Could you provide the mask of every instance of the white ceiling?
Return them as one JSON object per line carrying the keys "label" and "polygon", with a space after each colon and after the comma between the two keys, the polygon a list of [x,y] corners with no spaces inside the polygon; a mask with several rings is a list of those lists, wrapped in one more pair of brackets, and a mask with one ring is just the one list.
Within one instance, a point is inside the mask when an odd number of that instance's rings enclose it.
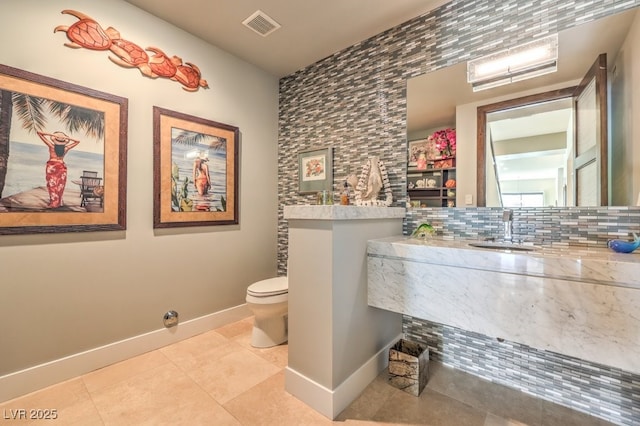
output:
{"label": "white ceiling", "polygon": [[[176,1],[160,0],[125,0],[130,3],[278,77],[289,75],[324,58],[429,11],[450,0],[180,0]],[[243,25],[242,22],[257,10],[261,10],[282,26],[266,37],[261,36]]]}
{"label": "white ceiling", "polygon": [[557,100],[506,110],[490,113],[487,116],[487,121],[491,128],[491,137],[493,141],[498,141],[515,139],[554,133],[566,132],[571,125],[572,121],[572,100],[568,98]]}

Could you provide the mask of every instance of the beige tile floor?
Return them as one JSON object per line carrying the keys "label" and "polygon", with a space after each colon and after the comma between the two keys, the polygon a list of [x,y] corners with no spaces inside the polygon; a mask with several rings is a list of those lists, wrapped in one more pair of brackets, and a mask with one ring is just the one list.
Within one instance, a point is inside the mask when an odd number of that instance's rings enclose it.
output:
{"label": "beige tile floor", "polygon": [[419,398],[388,385],[386,370],[333,422],[313,410],[284,390],[284,369],[287,364],[287,345],[264,349],[251,348],[250,341],[252,318],[243,320],[12,400],[0,404],[0,424],[24,424],[30,421],[8,420],[17,409],[56,409],[57,421],[33,420],[33,424],[84,425],[317,425],[339,424],[354,425],[439,425],[520,426],[524,425],[565,426],[607,425],[604,421],[561,407],[433,362],[429,383]]}

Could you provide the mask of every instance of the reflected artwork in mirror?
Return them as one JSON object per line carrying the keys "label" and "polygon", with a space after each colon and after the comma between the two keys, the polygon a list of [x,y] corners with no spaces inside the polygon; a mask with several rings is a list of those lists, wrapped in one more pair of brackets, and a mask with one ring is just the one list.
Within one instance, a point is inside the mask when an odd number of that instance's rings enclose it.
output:
{"label": "reflected artwork in mirror", "polygon": [[[632,88],[640,84],[630,65],[640,60],[640,22],[634,9],[576,26],[558,33],[558,63],[556,72],[475,93],[466,78],[466,61],[410,79],[407,84],[407,136],[409,142],[425,138],[435,130],[444,127],[454,127],[458,130],[457,172],[458,196],[467,200],[472,193],[473,205],[489,207],[635,205],[640,187],[640,167],[630,160],[635,149],[632,134],[640,131],[636,117],[640,112],[630,109]],[[606,53],[607,80],[603,113],[604,125],[595,111],[596,100],[582,101],[578,111],[571,112],[576,103],[572,97],[584,81],[585,75],[600,58]],[[509,106],[507,111],[489,106],[509,103],[518,98],[533,99],[537,97],[540,103],[528,113],[524,108]],[[595,84],[591,89],[588,85],[583,88],[588,94],[599,91]],[[576,145],[576,134],[586,145]],[[550,101],[560,99],[557,110]],[[577,117],[582,125],[573,123]],[[580,157],[581,151],[590,155]],[[488,114],[480,119],[480,112]],[[463,205],[458,198],[456,205]],[[544,166],[536,169],[536,163]]]}

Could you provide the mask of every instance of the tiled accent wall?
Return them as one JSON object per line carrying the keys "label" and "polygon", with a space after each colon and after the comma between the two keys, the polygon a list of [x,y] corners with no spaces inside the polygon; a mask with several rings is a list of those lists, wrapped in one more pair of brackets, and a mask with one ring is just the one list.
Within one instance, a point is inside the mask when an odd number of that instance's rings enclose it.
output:
{"label": "tiled accent wall", "polygon": [[529,394],[590,414],[620,425],[640,425],[640,375],[550,352],[538,350],[521,344],[507,341],[499,341],[480,334],[422,320],[408,316],[403,316],[403,332],[407,339],[425,344],[429,347],[430,357],[453,367],[501,384],[518,389]]}
{"label": "tiled accent wall", "polygon": [[[376,154],[384,163],[388,172],[396,205],[404,206],[406,199],[406,79],[413,77],[596,19],[640,5],[640,0],[504,0],[454,0],[437,9],[330,56],[280,81],[280,97],[278,154],[279,176],[278,269],[280,274],[286,274],[287,250],[287,223],[283,216],[284,205],[313,204],[313,196],[298,194],[298,153],[330,145],[334,150],[334,187],[336,191],[348,173],[358,173],[368,157]],[[638,219],[638,209],[577,208],[546,209],[518,209],[515,214],[515,234],[541,244],[590,244],[603,245],[610,236],[628,237]],[[566,383],[580,382],[580,373],[589,377],[590,396],[582,399],[583,411],[588,411],[604,402],[620,399],[623,405],[612,409],[606,418],[619,418],[621,424],[640,424],[638,378],[621,372],[611,376],[608,367],[588,365],[576,360],[564,360]],[[444,237],[470,237],[499,236],[502,229],[501,210],[488,208],[422,209],[408,212],[405,233],[424,220],[432,222]],[[557,372],[555,365],[558,355],[541,351],[534,354],[539,359],[534,376]],[[461,339],[445,338],[447,342],[461,341],[461,347],[452,352],[462,352],[462,347],[472,349],[475,336],[462,330],[456,330]],[[515,365],[513,375],[527,377],[527,362]],[[495,368],[485,368],[474,360],[478,374],[493,376]],[[564,376],[554,376],[550,383],[557,389],[565,382]],[[411,336],[426,339],[432,332],[425,329]],[[528,352],[513,345],[504,350],[508,353]],[[414,319],[405,319],[405,327]]]}
{"label": "tiled accent wall", "polygon": [[[570,245],[596,247],[605,247],[608,239],[630,239],[633,232],[640,233],[640,207],[587,207],[551,208],[513,208],[513,239],[518,242],[529,242],[538,245]],[[502,217],[503,208],[483,207],[479,208],[421,208],[408,210],[404,226],[404,234],[409,235],[421,222],[427,222],[434,226],[437,234],[446,238],[478,239],[493,238],[499,239],[503,236],[504,228]]]}

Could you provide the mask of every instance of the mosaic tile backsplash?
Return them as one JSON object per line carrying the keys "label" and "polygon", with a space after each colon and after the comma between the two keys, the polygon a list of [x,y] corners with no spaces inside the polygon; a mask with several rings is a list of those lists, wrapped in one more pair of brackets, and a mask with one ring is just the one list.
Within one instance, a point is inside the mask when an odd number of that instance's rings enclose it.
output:
{"label": "mosaic tile backsplash", "polygon": [[[541,1],[519,0],[453,0],[437,9],[332,55],[281,80],[279,92],[280,97],[278,155],[279,177],[278,268],[280,274],[286,274],[288,228],[282,212],[285,205],[314,203],[313,196],[298,194],[298,153],[330,145],[334,151],[334,189],[338,189],[348,173],[358,172],[370,155],[378,155],[387,168],[396,206],[404,206],[406,199],[407,146],[406,127],[406,80],[410,78],[586,22],[639,6],[640,0],[547,0]],[[460,357],[459,363],[476,369],[475,373],[490,378],[499,371],[514,368],[509,385],[518,387],[539,376],[552,376],[532,391],[549,386],[552,394],[542,397],[575,399],[572,406],[621,424],[640,424],[640,400],[638,396],[638,378],[597,365],[586,365],[578,360],[564,360],[557,365],[558,355],[541,351],[535,353],[535,369],[531,370],[526,362],[492,365]],[[541,209],[515,209],[514,214],[514,237],[539,244],[604,245],[609,238],[628,238],[630,233],[639,230],[640,212],[638,208],[545,208]],[[408,233],[421,221],[432,222],[441,236],[455,238],[500,237],[502,230],[501,209],[483,208],[456,208],[452,209],[418,209],[408,211],[403,232]],[[465,354],[466,349],[482,351],[485,346],[482,336],[474,336],[462,330],[454,330],[456,334],[441,338],[445,344],[460,343],[451,353]],[[530,350],[511,343],[498,358],[499,362],[511,355],[531,354]],[[574,382],[586,381],[589,391],[564,394],[560,391],[566,384],[572,391]],[[428,339],[434,332],[427,326],[412,331],[412,337]],[[408,327],[415,319],[405,318],[404,325]]]}
{"label": "mosaic tile backsplash", "polygon": [[[631,240],[634,232],[640,235],[640,207],[551,207],[547,208],[513,208],[513,241],[545,245],[605,247],[609,239]],[[477,208],[421,208],[408,210],[403,230],[405,235],[410,234],[420,223],[427,222],[433,225],[437,234],[446,238],[483,240],[489,238],[499,239],[503,237],[503,226],[502,218],[503,208],[491,207],[479,207]]]}

